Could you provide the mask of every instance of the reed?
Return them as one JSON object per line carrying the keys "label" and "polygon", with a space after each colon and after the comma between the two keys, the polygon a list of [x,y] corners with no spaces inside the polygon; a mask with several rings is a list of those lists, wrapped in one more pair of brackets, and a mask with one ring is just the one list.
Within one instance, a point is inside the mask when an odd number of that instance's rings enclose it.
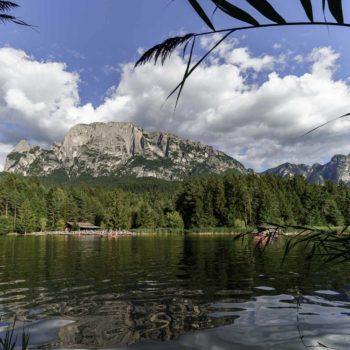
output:
{"label": "reed", "polygon": [[[16,318],[15,318],[12,324],[12,326],[7,329],[4,336],[0,338],[0,350],[14,350],[16,347],[18,340],[18,333],[17,333],[15,328],[16,322]],[[23,350],[27,350],[29,346],[29,340],[30,336],[29,333],[25,331],[24,327],[23,327],[21,335],[21,349]]]}

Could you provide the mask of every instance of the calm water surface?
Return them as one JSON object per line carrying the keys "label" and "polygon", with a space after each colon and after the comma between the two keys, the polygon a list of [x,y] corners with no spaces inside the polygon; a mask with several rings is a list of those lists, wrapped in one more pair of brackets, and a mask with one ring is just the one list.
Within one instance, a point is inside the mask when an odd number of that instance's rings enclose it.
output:
{"label": "calm water surface", "polygon": [[283,242],[277,242],[262,254],[251,245],[233,241],[231,236],[204,236],[150,235],[113,239],[86,237],[0,237],[0,334],[16,314],[19,320],[18,325],[29,329],[32,348],[81,349],[117,348],[144,349],[304,349],[311,346],[315,349],[323,349],[327,346],[336,349],[350,349],[350,264],[328,266],[315,262],[311,265],[302,259],[303,251],[295,251],[282,266]]}

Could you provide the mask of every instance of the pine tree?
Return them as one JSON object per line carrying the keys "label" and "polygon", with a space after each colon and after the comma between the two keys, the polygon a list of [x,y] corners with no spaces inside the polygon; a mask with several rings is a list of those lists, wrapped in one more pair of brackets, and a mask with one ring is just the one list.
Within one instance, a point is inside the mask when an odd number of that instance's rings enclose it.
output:
{"label": "pine tree", "polygon": [[138,215],[137,224],[137,226],[141,228],[154,229],[155,227],[155,217],[154,212],[151,208],[148,203],[144,203],[140,208]]}
{"label": "pine tree", "polygon": [[123,200],[125,197],[121,192],[117,192],[115,195],[114,200],[112,206],[108,209],[105,220],[105,224],[107,228],[112,229],[129,229],[131,224],[131,219],[124,204],[123,205]]}
{"label": "pine tree", "polygon": [[12,232],[13,232],[14,228],[13,224],[13,220],[8,216],[9,217],[4,216],[0,216],[0,235],[5,234]]}
{"label": "pine tree", "polygon": [[61,209],[59,201],[56,195],[56,193],[55,189],[50,189],[47,195],[47,210],[48,224],[50,228],[54,230],[57,229],[58,223],[58,221],[61,217]]}
{"label": "pine tree", "polygon": [[26,233],[33,232],[35,228],[36,222],[36,218],[34,213],[29,199],[27,199],[21,204],[20,208],[19,215],[18,221],[17,219],[16,230],[20,233]]}

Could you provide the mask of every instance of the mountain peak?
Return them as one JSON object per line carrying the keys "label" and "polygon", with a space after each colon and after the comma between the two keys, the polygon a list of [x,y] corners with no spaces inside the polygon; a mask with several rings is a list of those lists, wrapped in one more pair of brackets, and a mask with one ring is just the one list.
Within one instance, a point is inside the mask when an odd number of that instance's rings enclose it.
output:
{"label": "mountain peak", "polygon": [[332,182],[338,183],[342,181],[350,185],[350,156],[340,155],[342,154],[338,154],[333,156],[329,162],[325,164],[316,163],[311,166],[303,164],[294,164],[286,163],[274,168],[268,170],[265,172],[285,177],[291,177],[299,175],[306,177],[308,181],[312,183],[323,184],[327,180],[334,181]]}
{"label": "mountain peak", "polygon": [[22,140],[17,143],[19,144],[17,144],[12,152],[22,153],[27,152],[31,149],[31,148],[27,140],[26,139],[22,139]]}
{"label": "mountain peak", "polygon": [[181,179],[190,175],[206,173],[221,173],[230,169],[234,169],[242,173],[247,172],[241,163],[222,152],[216,150],[210,146],[188,140],[167,132],[147,131],[130,122],[114,122],[102,123],[95,123],[74,125],[65,135],[62,142],[55,143],[50,150],[35,148],[30,148],[29,144],[24,143],[8,155],[6,164],[5,171],[35,176],[46,176],[58,171],[66,173],[70,177],[79,176],[83,174],[88,174],[94,177],[116,175],[130,175],[138,177],[153,177],[170,180]]}

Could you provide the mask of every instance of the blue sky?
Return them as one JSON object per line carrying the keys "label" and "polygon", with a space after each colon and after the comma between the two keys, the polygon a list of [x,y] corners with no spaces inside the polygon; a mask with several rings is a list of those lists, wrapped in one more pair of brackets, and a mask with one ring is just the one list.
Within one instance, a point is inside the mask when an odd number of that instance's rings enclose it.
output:
{"label": "blue sky", "polygon": [[[98,105],[109,87],[116,84],[120,77],[117,71],[106,76],[104,67],[115,67],[119,64],[134,61],[139,57],[138,49],[150,47],[169,36],[183,32],[199,32],[207,29],[184,0],[115,0],[18,0],[21,8],[14,13],[37,27],[31,29],[21,28],[9,24],[2,27],[2,34],[0,38],[0,44],[22,49],[37,59],[64,61],[70,70],[79,71],[83,82],[80,88],[82,102],[91,102]],[[273,44],[282,43],[284,49],[290,48],[303,54],[308,52],[310,46],[326,46],[330,45],[343,55],[340,61],[341,69],[337,74],[342,77],[350,76],[350,47],[347,43],[349,29],[330,29],[329,35],[326,28],[305,28],[265,29],[259,32],[255,31],[238,34],[239,38],[245,37],[244,42],[254,54],[274,53]],[[288,4],[288,9],[278,6],[288,19],[299,18],[304,15],[297,1],[283,1]],[[219,28],[230,27],[231,19],[225,16],[215,16],[214,20]],[[322,19],[320,1],[314,1],[318,16]],[[204,0],[202,5],[207,5],[209,0]],[[275,5],[282,2],[274,0]],[[209,12],[212,7],[206,6]]]}
{"label": "blue sky", "polygon": [[83,83],[81,87],[81,96],[83,101],[99,104],[107,89],[118,81],[119,77],[118,72],[108,76],[104,73],[104,67],[109,66],[117,67],[121,63],[134,61],[139,57],[138,49],[152,46],[172,33],[176,33],[181,30],[200,31],[203,27],[201,21],[197,19],[188,6],[179,5],[179,0],[171,4],[169,0],[34,0],[22,0],[18,2],[22,7],[14,13],[37,27],[33,29],[18,28],[12,25],[4,26],[0,44],[23,49],[37,59],[49,59],[63,61],[68,64],[69,69],[81,72]]}
{"label": "blue sky", "polygon": [[[200,96],[201,91],[195,96],[187,90],[177,113],[173,116],[172,107],[162,109],[162,99],[181,75],[183,67],[178,56],[165,67],[149,67],[133,72],[130,65],[139,57],[139,50],[150,47],[170,36],[188,32],[198,32],[206,30],[205,26],[192,10],[185,0],[32,0],[17,0],[21,7],[14,13],[36,27],[28,28],[7,24],[1,27],[0,48],[9,48],[15,51],[3,51],[3,62],[28,63],[28,69],[22,73],[22,85],[7,91],[6,87],[16,79],[7,71],[0,71],[0,85],[10,96],[4,103],[0,125],[6,131],[0,138],[0,159],[22,138],[26,137],[34,143],[44,145],[60,139],[73,122],[116,121],[133,121],[146,128],[154,129],[161,128],[210,144],[223,150],[246,164],[260,170],[284,161],[307,162],[325,161],[336,152],[343,153],[350,152],[345,131],[349,126],[344,122],[316,135],[305,141],[287,142],[282,140],[292,140],[304,130],[350,109],[344,101],[347,97],[348,79],[350,75],[350,47],[348,40],[350,29],[316,28],[308,27],[254,30],[239,33],[215,59],[208,61],[192,83],[203,88],[203,94],[208,94],[205,77],[214,73],[213,81],[223,79],[219,74],[231,74],[228,66],[232,65],[232,80],[218,85],[222,90],[218,96],[213,93],[212,104],[203,109]],[[336,87],[344,96],[331,109],[314,110],[315,102],[305,102],[301,95],[296,97],[297,110],[308,111],[309,115],[297,120],[295,115],[285,116],[291,108],[287,99],[271,88],[276,83],[287,86],[292,80],[301,91],[308,86],[323,87],[323,91],[313,91],[312,96],[324,102],[327,95],[331,106]],[[304,16],[299,1],[272,1],[290,21]],[[241,93],[231,110],[223,110],[219,104],[228,99],[226,92]],[[66,111],[67,118],[57,132],[47,133],[59,121],[52,110]],[[214,21],[218,28],[228,27],[232,22],[227,16],[215,14]],[[32,110],[30,115],[24,115],[14,102],[19,95]],[[46,97],[39,88],[45,89],[45,84],[54,87],[56,83],[61,95]],[[313,0],[318,19],[322,19],[321,0]],[[44,69],[36,75],[30,74],[24,78],[34,63]],[[308,74],[322,76],[323,81],[306,82]],[[62,99],[61,104],[43,108],[64,95],[69,101]],[[267,104],[260,101],[259,96],[265,101],[273,101],[274,105],[262,113]],[[153,99],[145,94],[151,90],[161,92]],[[68,92],[58,83],[63,80],[72,88]],[[28,92],[21,86],[32,83],[32,91]],[[350,3],[344,10],[350,22]],[[202,0],[202,4],[210,11],[209,0]],[[159,78],[157,74],[169,75],[169,79]],[[144,105],[137,100],[144,95]],[[271,74],[276,74],[280,79],[273,80]],[[234,79],[242,81],[232,86]],[[22,58],[20,50],[28,56]],[[206,44],[201,42],[201,51]],[[256,135],[262,135],[259,141]]]}

